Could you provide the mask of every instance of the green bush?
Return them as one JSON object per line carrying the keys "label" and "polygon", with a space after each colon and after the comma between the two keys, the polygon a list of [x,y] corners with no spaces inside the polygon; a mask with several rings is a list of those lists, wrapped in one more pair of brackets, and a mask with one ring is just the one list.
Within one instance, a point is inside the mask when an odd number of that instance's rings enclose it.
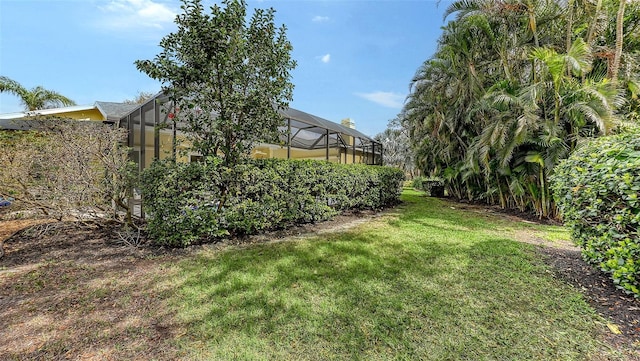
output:
{"label": "green bush", "polygon": [[343,165],[309,160],[297,161],[277,159],[254,160],[231,169],[215,162],[182,164],[169,161],[154,162],[142,175],[143,207],[149,215],[148,232],[160,244],[178,247],[231,235],[253,234],[261,231],[281,228],[297,224],[326,220],[342,211],[353,209],[378,209],[398,201],[404,176],[401,171],[393,168],[359,165]]}
{"label": "green bush", "polygon": [[422,176],[418,176],[413,179],[411,185],[414,189],[420,190],[424,190],[423,187],[423,182],[427,180],[427,178]]}
{"label": "green bush", "polygon": [[572,228],[574,240],[582,249],[583,258],[610,275],[617,287],[638,297],[640,296],[640,241],[638,231],[640,220],[640,206],[638,199],[640,188],[640,130],[628,133],[596,139],[579,148],[570,158],[559,164],[552,179],[552,187],[557,206],[565,221]]}
{"label": "green bush", "polygon": [[435,177],[415,177],[412,183],[412,187],[416,189],[424,191],[431,196],[438,197],[444,197],[444,182],[441,178]]}

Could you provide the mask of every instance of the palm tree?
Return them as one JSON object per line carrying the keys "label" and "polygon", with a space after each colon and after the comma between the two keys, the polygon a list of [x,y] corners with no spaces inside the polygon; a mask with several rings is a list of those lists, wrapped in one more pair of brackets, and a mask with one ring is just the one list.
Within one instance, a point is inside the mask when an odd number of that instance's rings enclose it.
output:
{"label": "palm tree", "polygon": [[603,21],[601,12],[603,0],[597,0],[596,6],[591,20],[589,26],[586,40],[587,44],[592,47],[593,45],[594,38],[597,32],[597,27],[598,23]]}
{"label": "palm tree", "polygon": [[21,102],[24,106],[25,110],[31,111],[35,110],[53,108],[63,106],[68,106],[77,105],[74,101],[54,91],[48,90],[40,86],[35,87],[29,90],[17,82],[5,76],[0,76],[0,93],[7,92],[15,95],[20,98]]}
{"label": "palm tree", "polygon": [[[605,78],[612,65],[604,62],[601,53],[611,54],[612,37],[625,33],[620,80],[638,79],[639,68],[629,55],[640,50],[640,37],[634,35],[640,27],[640,6],[628,2],[624,14],[615,0],[598,0],[593,4],[579,0],[512,0],[499,2],[488,0],[456,0],[447,9],[445,16],[456,15],[443,29],[436,53],[419,68],[411,84],[411,91],[402,113],[402,125],[407,129],[413,146],[418,167],[425,174],[443,177],[449,194],[536,212],[540,217],[553,216],[555,209],[550,196],[548,181],[555,165],[570,154],[583,138],[607,134],[624,114],[621,92],[623,86]],[[617,13],[624,15],[624,31],[616,31],[613,25],[600,20]],[[628,81],[630,98],[640,95],[640,86]]]}

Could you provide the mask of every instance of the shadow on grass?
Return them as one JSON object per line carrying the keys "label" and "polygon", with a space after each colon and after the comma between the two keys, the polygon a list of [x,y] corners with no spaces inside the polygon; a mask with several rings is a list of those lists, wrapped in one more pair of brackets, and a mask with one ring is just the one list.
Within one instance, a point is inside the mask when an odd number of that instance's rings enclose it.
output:
{"label": "shadow on grass", "polygon": [[[194,331],[193,338],[210,339],[212,343],[228,343],[229,348],[238,343],[228,339],[230,335],[242,334],[239,339],[260,339],[264,343],[260,346],[276,350],[287,349],[284,355],[291,357],[298,352],[297,357],[317,359],[332,355],[354,356],[372,352],[381,356],[400,346],[409,352],[411,341],[404,338],[404,329],[414,323],[406,308],[422,297],[431,298],[434,303],[438,295],[413,283],[414,274],[408,277],[407,272],[415,272],[418,265],[402,268],[416,262],[414,255],[384,242],[384,237],[380,235],[347,233],[329,239],[310,242],[261,246],[246,250],[201,257],[195,262],[182,263],[182,269],[185,276],[182,293],[188,309],[183,315]],[[438,268],[426,267],[420,271],[421,277],[434,278]],[[434,244],[430,252],[445,254],[451,252]],[[292,344],[298,345],[297,351],[288,347]]]}
{"label": "shadow on grass", "polygon": [[[317,359],[335,358],[390,359],[578,359],[599,347],[592,338],[596,317],[578,295],[556,283],[541,264],[535,261],[529,248],[511,240],[487,237],[477,241],[464,241],[464,227],[460,225],[439,227],[430,226],[434,220],[449,222],[447,213],[440,218],[434,213],[428,214],[425,226],[415,213],[401,218],[400,225],[372,230],[362,229],[305,242],[257,246],[244,250],[201,255],[197,260],[180,263],[182,277],[180,315],[191,331],[184,347],[193,349],[193,341],[201,346],[201,358],[222,359],[226,355],[247,359],[274,358]],[[438,242],[424,235],[439,231]]]}

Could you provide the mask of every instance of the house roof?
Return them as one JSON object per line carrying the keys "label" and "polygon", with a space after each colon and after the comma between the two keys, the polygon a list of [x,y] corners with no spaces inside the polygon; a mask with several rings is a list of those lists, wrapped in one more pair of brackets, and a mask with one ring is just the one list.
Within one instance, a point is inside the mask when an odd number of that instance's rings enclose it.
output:
{"label": "house roof", "polygon": [[0,129],[29,129],[25,122],[16,122],[16,120],[37,116],[55,115],[64,113],[93,110],[98,110],[106,121],[116,121],[138,107],[138,104],[133,104],[97,101],[92,105],[86,105],[54,108],[31,111],[0,114]]}
{"label": "house roof", "polygon": [[24,120],[13,118],[8,119],[0,118],[0,129],[7,130],[28,130],[32,128],[33,126],[32,122],[29,122]]}
{"label": "house roof", "polygon": [[374,140],[363,133],[356,130],[317,116],[292,108],[288,108],[279,112],[286,118],[299,121],[306,124],[321,128],[327,129],[331,131],[369,140]]}
{"label": "house roof", "polygon": [[105,114],[107,119],[119,120],[122,117],[126,115],[139,106],[139,104],[132,104],[124,103],[110,102],[96,101],[95,105],[101,112],[101,113]]}
{"label": "house roof", "polygon": [[[0,114],[0,120],[10,120],[22,118],[26,117],[26,113],[22,112],[14,112],[12,113],[8,113]],[[0,123],[0,124],[4,124],[5,123]]]}
{"label": "house roof", "polygon": [[[286,119],[292,120],[292,126],[301,130],[296,134],[306,133],[311,132],[321,136],[328,130],[330,134],[334,134],[339,133],[353,137],[358,138],[362,141],[373,143],[380,143],[361,132],[356,130],[317,116],[292,108],[283,109],[278,112]],[[142,104],[139,104],[128,112],[123,114],[121,118],[131,114],[138,109],[152,102],[164,103],[170,99],[162,91]],[[310,146],[303,141],[299,143],[306,147]],[[317,142],[306,141],[316,147]]]}
{"label": "house roof", "polygon": [[62,113],[91,110],[95,108],[95,105],[82,105],[78,106],[74,106],[55,108],[46,109],[23,112],[19,112],[0,114],[0,119],[7,119],[5,120],[17,119],[34,116],[41,115],[53,115]]}

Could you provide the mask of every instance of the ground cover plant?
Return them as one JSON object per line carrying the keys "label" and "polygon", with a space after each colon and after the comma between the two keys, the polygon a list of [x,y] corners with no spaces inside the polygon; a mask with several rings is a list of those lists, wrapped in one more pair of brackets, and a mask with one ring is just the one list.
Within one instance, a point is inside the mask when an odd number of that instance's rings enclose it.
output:
{"label": "ground cover plant", "polygon": [[[566,246],[568,232],[562,227],[536,224],[497,214],[486,208],[427,198],[418,192],[404,191],[403,205],[380,216],[356,216],[358,226],[337,232],[326,225],[313,237],[290,230],[290,236],[273,243],[273,235],[244,239],[240,245],[210,245],[170,251],[149,248],[133,249],[119,246],[107,230],[86,230],[72,235],[58,227],[59,235],[34,233],[42,228],[20,233],[7,241],[7,254],[0,264],[0,286],[5,291],[0,299],[0,353],[10,359],[55,359],[59,358],[191,360],[232,359],[366,359],[497,360],[504,359],[569,360],[628,360],[640,357],[632,342],[638,337],[628,325],[617,324],[627,338],[613,350],[602,338],[612,333],[579,292],[562,281],[542,261],[533,246],[515,240],[546,244],[548,250]],[[638,302],[627,304],[629,314]],[[611,302],[620,303],[620,298],[612,297]]]}

